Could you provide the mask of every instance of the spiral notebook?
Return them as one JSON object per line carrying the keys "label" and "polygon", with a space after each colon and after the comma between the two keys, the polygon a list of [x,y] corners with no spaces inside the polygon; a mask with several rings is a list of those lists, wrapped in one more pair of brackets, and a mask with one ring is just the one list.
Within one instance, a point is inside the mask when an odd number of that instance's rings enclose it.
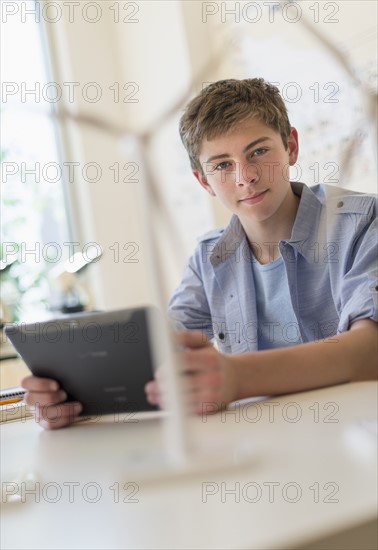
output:
{"label": "spiral notebook", "polygon": [[34,416],[32,412],[22,399],[25,394],[25,390],[22,387],[18,386],[17,387],[7,388],[0,391],[0,422],[9,422],[15,420],[24,420],[29,417]]}

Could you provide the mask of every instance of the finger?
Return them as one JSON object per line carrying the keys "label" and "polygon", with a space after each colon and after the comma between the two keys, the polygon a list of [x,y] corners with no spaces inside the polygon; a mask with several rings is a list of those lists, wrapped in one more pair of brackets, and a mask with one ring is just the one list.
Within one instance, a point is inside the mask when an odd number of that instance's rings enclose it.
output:
{"label": "finger", "polygon": [[184,371],[188,373],[198,373],[211,371],[215,370],[219,370],[219,354],[212,346],[208,349],[195,349],[187,350],[183,351],[181,355],[182,361],[182,366]]}
{"label": "finger", "polygon": [[193,414],[200,414],[205,416],[208,414],[213,414],[219,411],[221,407],[217,401],[211,396],[206,398],[205,396],[201,397],[194,396],[186,401],[186,406],[188,411]]}
{"label": "finger", "polygon": [[161,403],[160,404],[161,399],[160,398],[160,394],[156,393],[147,393],[146,396],[148,403],[152,405],[160,405]]}
{"label": "finger", "polygon": [[223,405],[219,405],[216,401],[212,401],[206,400],[208,401],[197,402],[193,407],[193,412],[198,415],[202,415],[204,418],[208,414],[215,414],[219,412],[220,410],[224,408]]}
{"label": "finger", "polygon": [[23,378],[20,385],[27,390],[31,391],[44,392],[51,392],[59,390],[59,384],[54,380],[46,378],[42,378],[34,376],[28,376]]}
{"label": "finger", "polygon": [[145,392],[152,393],[156,391],[157,391],[158,385],[156,381],[154,380],[145,384]]}
{"label": "finger", "polygon": [[160,392],[159,387],[156,381],[150,381],[152,382],[148,382],[145,386],[145,391],[147,400],[150,404],[155,405],[161,404],[160,403]]}
{"label": "finger", "polygon": [[210,376],[198,377],[192,380],[188,380],[185,386],[185,393],[196,396],[197,399],[208,398],[213,399],[221,394],[223,386],[223,380],[222,376],[218,374],[214,374],[214,376]]}
{"label": "finger", "polygon": [[145,388],[145,393],[152,394],[159,394],[160,392],[160,384],[156,381],[154,380],[147,383],[146,384],[144,390]]}
{"label": "finger", "polygon": [[81,404],[77,402],[71,402],[69,403],[45,406],[36,406],[35,419],[44,429],[56,429],[70,424],[76,421],[83,408]]}
{"label": "finger", "polygon": [[222,399],[220,392],[215,389],[211,388],[197,388],[197,391],[193,391],[188,397],[187,401],[189,409],[193,412],[197,414],[203,413],[204,414],[210,413],[211,414],[217,412],[226,406],[226,403]]}
{"label": "finger", "polygon": [[212,345],[204,332],[196,331],[183,331],[175,334],[175,340],[177,344],[185,347],[194,348],[198,348],[210,346],[212,347]]}
{"label": "finger", "polygon": [[32,406],[38,405],[42,406],[53,405],[66,401],[67,395],[65,391],[61,390],[55,392],[37,392],[33,391],[33,392],[28,391],[24,397],[24,402],[29,405],[34,405]]}

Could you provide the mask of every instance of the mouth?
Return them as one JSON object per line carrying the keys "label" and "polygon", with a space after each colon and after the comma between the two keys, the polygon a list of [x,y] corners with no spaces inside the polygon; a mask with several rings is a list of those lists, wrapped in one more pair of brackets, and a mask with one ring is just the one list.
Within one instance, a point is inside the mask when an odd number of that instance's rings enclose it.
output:
{"label": "mouth", "polygon": [[247,204],[255,204],[262,201],[265,197],[267,193],[270,190],[264,190],[266,191],[259,192],[240,200],[238,201]]}

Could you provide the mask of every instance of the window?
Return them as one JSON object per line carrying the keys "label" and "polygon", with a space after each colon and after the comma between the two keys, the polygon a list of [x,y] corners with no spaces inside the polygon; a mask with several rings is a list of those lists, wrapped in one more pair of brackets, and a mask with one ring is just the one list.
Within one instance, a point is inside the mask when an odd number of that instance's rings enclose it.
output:
{"label": "window", "polygon": [[[59,157],[56,121],[52,116],[56,86],[48,85],[53,81],[48,73],[47,52],[44,42],[42,23],[37,23],[34,17],[19,18],[11,17],[2,26],[2,100],[1,104],[2,126],[1,159],[2,163],[1,226],[2,238],[1,255],[2,321],[11,322],[36,318],[46,310],[51,299],[51,290],[47,276],[51,269],[70,255],[68,243],[70,239],[63,179],[64,173]],[[30,1],[30,8],[35,4]]]}

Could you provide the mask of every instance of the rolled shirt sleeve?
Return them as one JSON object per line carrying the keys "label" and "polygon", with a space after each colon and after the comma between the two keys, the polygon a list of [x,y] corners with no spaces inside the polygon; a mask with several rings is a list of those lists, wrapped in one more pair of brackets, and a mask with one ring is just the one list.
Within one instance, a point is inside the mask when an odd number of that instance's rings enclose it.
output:
{"label": "rolled shirt sleeve", "polygon": [[340,289],[340,302],[341,306],[338,332],[343,332],[347,330],[353,322],[364,319],[371,319],[378,323],[378,261],[377,257],[378,247],[378,226],[376,217],[367,227],[357,240],[354,246],[352,264],[341,280]]}

